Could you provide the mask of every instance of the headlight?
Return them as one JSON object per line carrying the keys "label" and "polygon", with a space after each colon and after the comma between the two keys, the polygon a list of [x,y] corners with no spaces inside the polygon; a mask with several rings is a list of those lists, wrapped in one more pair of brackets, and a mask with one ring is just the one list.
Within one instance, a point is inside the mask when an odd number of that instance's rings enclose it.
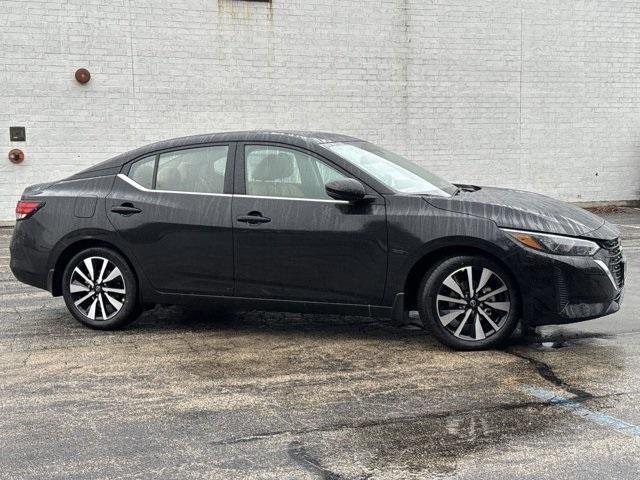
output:
{"label": "headlight", "polygon": [[570,237],[532,232],[506,229],[501,229],[506,233],[521,244],[536,250],[559,255],[588,256],[594,255],[600,248],[598,244],[592,241]]}

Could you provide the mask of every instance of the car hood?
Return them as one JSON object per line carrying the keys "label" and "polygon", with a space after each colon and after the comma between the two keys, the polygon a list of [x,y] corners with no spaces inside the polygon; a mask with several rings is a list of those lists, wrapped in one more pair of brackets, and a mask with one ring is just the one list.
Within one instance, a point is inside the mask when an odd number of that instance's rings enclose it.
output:
{"label": "car hood", "polygon": [[541,195],[525,191],[490,187],[483,187],[473,191],[461,191],[458,195],[449,198],[429,196],[424,199],[432,205],[440,209],[488,218],[494,221],[500,227],[519,229],[598,239],[612,239],[617,237],[619,233],[616,228],[600,217],[576,206]]}

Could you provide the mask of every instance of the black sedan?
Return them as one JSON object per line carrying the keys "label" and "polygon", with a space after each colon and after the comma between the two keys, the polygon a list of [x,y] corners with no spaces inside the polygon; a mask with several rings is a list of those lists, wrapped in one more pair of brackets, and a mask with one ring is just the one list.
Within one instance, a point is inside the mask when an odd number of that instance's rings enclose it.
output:
{"label": "black sedan", "polygon": [[520,319],[529,325],[576,322],[613,313],[619,309],[624,287],[624,262],[617,229],[599,217],[581,209],[540,195],[514,190],[452,184],[396,154],[356,138],[326,133],[257,131],[203,135],[160,142],[125,153],[65,179],[28,187],[16,207],[17,221],[11,244],[11,269],[19,280],[63,297],[71,313],[82,323],[96,329],[113,329],[131,323],[143,307],[156,304],[213,304],[230,308],[336,313],[390,317],[402,323],[410,310],[416,310],[438,339],[454,348],[473,349],[495,346],[511,334]]}

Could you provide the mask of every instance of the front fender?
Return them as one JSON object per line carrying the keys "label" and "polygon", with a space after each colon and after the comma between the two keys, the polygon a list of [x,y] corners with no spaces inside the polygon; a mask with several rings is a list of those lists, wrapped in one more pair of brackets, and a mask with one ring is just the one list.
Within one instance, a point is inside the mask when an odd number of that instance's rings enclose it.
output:
{"label": "front fender", "polygon": [[424,267],[424,261],[439,252],[446,256],[448,250],[453,254],[467,249],[486,253],[508,264],[513,251],[513,242],[507,238],[494,221],[483,217],[440,209],[417,197],[395,197],[389,199],[387,212],[389,237],[389,267],[384,299],[384,305],[392,305],[396,294],[404,292],[407,281],[415,271],[416,267]]}

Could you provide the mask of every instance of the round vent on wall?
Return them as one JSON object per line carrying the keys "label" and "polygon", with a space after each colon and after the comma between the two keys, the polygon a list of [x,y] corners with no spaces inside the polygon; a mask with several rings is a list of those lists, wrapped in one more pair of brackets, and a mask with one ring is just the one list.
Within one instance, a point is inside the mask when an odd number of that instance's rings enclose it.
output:
{"label": "round vent on wall", "polygon": [[24,153],[22,150],[18,149],[13,149],[9,152],[8,157],[9,159],[12,163],[17,164],[21,163],[24,159]]}
{"label": "round vent on wall", "polygon": [[89,82],[91,78],[91,74],[88,70],[84,68],[79,68],[75,73],[75,79],[81,84],[85,84]]}

